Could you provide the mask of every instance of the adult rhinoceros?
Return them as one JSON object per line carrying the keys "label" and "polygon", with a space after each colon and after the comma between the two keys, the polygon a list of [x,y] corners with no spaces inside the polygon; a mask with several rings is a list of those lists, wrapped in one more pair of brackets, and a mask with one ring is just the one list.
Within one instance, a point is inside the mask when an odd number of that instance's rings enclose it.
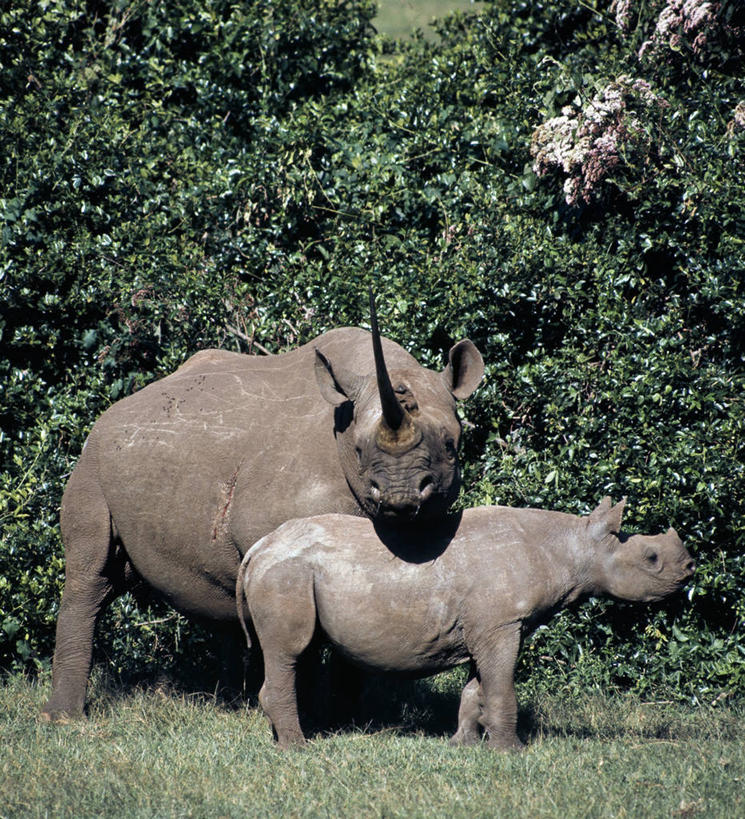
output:
{"label": "adult rhinoceros", "polygon": [[242,556],[253,543],[288,519],[335,512],[406,522],[443,515],[459,488],[457,449],[461,430],[454,402],[471,394],[484,374],[479,350],[467,339],[454,345],[442,374],[423,368],[400,346],[380,336],[372,308],[372,334],[354,327],[331,330],[292,352],[263,358],[213,349],[199,352],[172,374],[111,406],[95,423],[63,495],[60,524],[66,553],[66,579],[57,626],[52,695],[42,711],[47,719],[82,715],[91,660],[94,626],[104,606],[142,579],[184,615],[221,623],[236,621],[235,582]]}

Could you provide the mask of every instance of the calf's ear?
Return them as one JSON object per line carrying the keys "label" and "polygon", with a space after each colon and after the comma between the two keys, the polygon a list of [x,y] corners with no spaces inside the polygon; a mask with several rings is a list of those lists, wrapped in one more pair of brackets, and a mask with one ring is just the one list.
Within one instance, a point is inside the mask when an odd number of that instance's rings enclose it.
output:
{"label": "calf's ear", "polygon": [[587,520],[587,531],[590,538],[597,541],[602,540],[611,534],[618,535],[621,530],[621,521],[626,501],[625,497],[613,507],[610,497],[606,496],[589,516]]}
{"label": "calf's ear", "polygon": [[333,368],[328,358],[316,348],[314,370],[317,383],[322,396],[332,405],[337,406],[347,401],[354,401],[358,398],[364,379],[361,377],[342,368]]}
{"label": "calf's ear", "polygon": [[442,374],[447,387],[456,399],[462,400],[471,395],[478,385],[484,375],[484,365],[482,356],[474,344],[466,338],[454,345],[449,352],[449,362]]}

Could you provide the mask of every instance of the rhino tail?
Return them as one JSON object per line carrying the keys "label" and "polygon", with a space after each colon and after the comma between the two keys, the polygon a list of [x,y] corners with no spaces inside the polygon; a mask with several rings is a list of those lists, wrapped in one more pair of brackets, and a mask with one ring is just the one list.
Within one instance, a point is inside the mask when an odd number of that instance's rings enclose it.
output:
{"label": "rhino tail", "polygon": [[251,557],[251,549],[244,556],[238,571],[236,586],[236,601],[238,618],[246,638],[248,648],[252,649],[252,643],[245,615],[245,611],[247,602],[245,591],[245,577]]}

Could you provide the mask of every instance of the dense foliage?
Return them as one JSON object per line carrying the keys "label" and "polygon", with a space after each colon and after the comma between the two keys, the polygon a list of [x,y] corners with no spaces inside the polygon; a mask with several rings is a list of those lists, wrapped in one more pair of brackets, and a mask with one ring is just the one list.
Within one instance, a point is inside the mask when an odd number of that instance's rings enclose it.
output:
{"label": "dense foliage", "polygon": [[[370,27],[371,2],[142,0],[20,0],[0,12],[0,258],[2,358],[0,362],[0,661],[5,667],[48,663],[64,566],[56,517],[64,481],[96,416],[113,400],[170,371],[192,351],[215,344],[249,352],[280,351],[335,325],[365,323],[365,288],[375,284],[384,331],[433,367],[453,340],[468,335],[487,359],[487,380],[467,406],[465,504],[492,502],[586,512],[604,495],[628,496],[627,527],[648,532],[675,525],[698,561],[697,575],[686,597],[653,609],[594,601],[540,629],[523,652],[533,679],[560,684],[660,687],[700,700],[745,693],[745,251],[745,13],[738,2],[700,3],[699,16],[685,18],[680,0],[495,1],[440,22],[438,42],[387,43]],[[114,668],[157,666],[196,638],[180,619],[156,609],[143,615],[128,596],[105,618],[101,642]]]}

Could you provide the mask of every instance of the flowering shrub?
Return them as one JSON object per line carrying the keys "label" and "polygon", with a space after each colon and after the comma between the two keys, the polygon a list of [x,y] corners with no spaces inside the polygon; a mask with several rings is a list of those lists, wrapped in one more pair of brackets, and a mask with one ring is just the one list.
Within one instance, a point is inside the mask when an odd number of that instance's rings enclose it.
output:
{"label": "flowering shrub", "polygon": [[684,44],[689,45],[694,54],[699,55],[705,48],[717,23],[716,13],[719,9],[720,4],[695,0],[669,0],[660,14],[652,37],[643,44],[639,54],[640,58],[647,56],[651,58],[667,49],[675,51],[680,50]]}
{"label": "flowering shrub", "polygon": [[733,113],[733,119],[731,125],[731,131],[740,130],[745,130],[745,100],[738,102]]}
{"label": "flowering shrub", "polygon": [[610,11],[615,13],[616,24],[623,33],[628,33],[631,27],[631,17],[633,0],[614,0],[611,4]]}
{"label": "flowering shrub", "polygon": [[[732,41],[741,47],[745,44],[745,27],[737,17],[742,15],[742,3],[712,2],[708,0],[658,0],[652,4],[654,27],[637,52],[640,59],[651,60],[659,58],[670,58],[673,54],[688,51],[699,59],[710,58],[724,42]],[[635,0],[614,0],[610,8],[615,14],[616,24],[624,35],[630,35],[633,25]],[[636,5],[640,6],[637,11],[641,13],[641,4],[637,0]],[[643,29],[646,21],[640,21]]]}
{"label": "flowering shrub", "polygon": [[565,106],[560,116],[549,119],[534,131],[531,144],[531,153],[534,158],[533,171],[541,177],[559,168],[565,174],[564,193],[567,204],[575,206],[583,202],[588,204],[599,195],[601,183],[608,179],[619,166],[647,165],[654,151],[654,144],[650,134],[644,125],[644,115],[654,110],[659,111],[667,106],[666,101],[654,93],[647,81],[621,76],[604,88],[582,108],[575,105]]}

